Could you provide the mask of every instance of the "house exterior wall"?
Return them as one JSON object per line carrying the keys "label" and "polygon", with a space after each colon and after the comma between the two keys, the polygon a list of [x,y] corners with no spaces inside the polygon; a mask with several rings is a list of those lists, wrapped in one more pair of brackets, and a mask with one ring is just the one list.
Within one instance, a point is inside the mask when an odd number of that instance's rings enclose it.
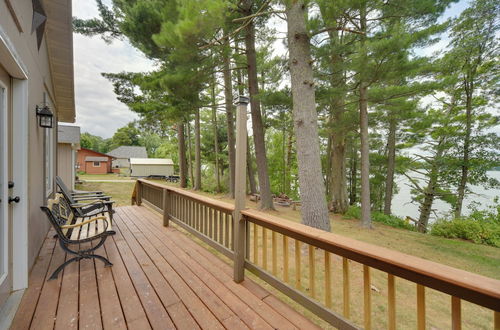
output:
{"label": "house exterior wall", "polygon": [[65,184],[72,189],[74,189],[75,165],[75,159],[74,152],[72,145],[68,143],[59,143],[57,151],[57,175],[62,178]]}
{"label": "house exterior wall", "polygon": [[86,161],[85,164],[85,172],[88,174],[104,174],[108,173],[108,163],[106,162],[99,162],[99,166],[95,166],[93,161]]}
{"label": "house exterior wall", "polygon": [[130,163],[128,158],[118,158],[114,160],[113,159],[112,164],[113,168],[128,168],[130,167]]}
{"label": "house exterior wall", "polygon": [[[103,174],[112,172],[112,158],[104,154],[85,148],[81,148],[77,153],[77,166],[79,166],[78,171],[82,171],[89,174]],[[108,157],[108,161],[102,164],[103,168],[94,169],[91,162],[85,162],[86,157]]]}
{"label": "house exterior wall", "polygon": [[162,175],[169,176],[174,174],[174,169],[173,165],[152,165],[136,164],[132,164],[131,167],[131,172],[132,170],[131,176],[134,177],[146,177],[150,175]]}
{"label": "house exterior wall", "polygon": [[[18,27],[4,1],[0,1],[0,33],[16,52],[17,57],[24,67],[28,75],[28,98],[27,102],[28,110],[28,197],[28,261],[30,269],[34,262],[50,226],[48,221],[41,211],[40,206],[44,205],[47,197],[52,193],[45,190],[45,153],[49,151],[45,147],[46,129],[39,127],[35,111],[35,106],[42,103],[45,95],[48,104],[55,112],[52,82],[50,71],[46,38],[42,42],[40,49],[37,48],[36,33],[31,34],[32,7],[31,1],[11,1],[19,24],[23,32],[20,32]],[[57,129],[49,129],[48,135],[52,137],[54,151],[55,150]],[[51,152],[52,164],[56,163],[56,152]],[[7,67],[9,63],[3,63],[5,57],[0,57],[0,64]],[[55,178],[55,164],[52,169],[52,178]],[[52,186],[56,185],[53,181]]]}

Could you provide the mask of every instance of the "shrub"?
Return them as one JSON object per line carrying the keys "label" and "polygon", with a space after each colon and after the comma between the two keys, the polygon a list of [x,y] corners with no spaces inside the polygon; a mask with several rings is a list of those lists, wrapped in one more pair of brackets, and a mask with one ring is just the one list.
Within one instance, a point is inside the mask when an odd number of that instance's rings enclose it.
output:
{"label": "shrub", "polygon": [[[372,211],[371,215],[372,217],[372,221],[382,223],[392,227],[410,230],[414,231],[415,230],[414,226],[408,223],[401,218],[397,217],[393,215],[387,215],[381,212],[376,211]],[[355,206],[351,206],[343,217],[353,219],[361,219],[361,212],[360,208]]]}
{"label": "shrub", "polygon": [[440,236],[450,238],[458,238],[468,240],[475,243],[488,245],[498,247],[500,247],[500,208],[498,205],[487,210],[475,210],[466,218],[459,218],[451,220],[441,219],[435,222],[431,227],[431,235]]}

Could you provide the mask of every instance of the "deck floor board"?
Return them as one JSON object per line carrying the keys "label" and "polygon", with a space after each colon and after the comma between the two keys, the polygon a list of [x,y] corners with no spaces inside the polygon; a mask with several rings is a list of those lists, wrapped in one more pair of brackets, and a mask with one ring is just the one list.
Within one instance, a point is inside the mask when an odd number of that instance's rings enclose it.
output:
{"label": "deck floor board", "polygon": [[145,207],[128,206],[117,208],[113,229],[117,232],[96,253],[107,257],[115,265],[106,268],[100,260],[84,260],[72,264],[60,273],[57,280],[47,281],[53,270],[70,256],[66,255],[49,232],[29,279],[30,286],[25,292],[11,329],[100,329],[198,329],[291,329],[295,328],[310,329],[319,328],[307,319],[257,284],[248,279],[242,284],[235,284],[231,278],[231,269],[229,265],[173,227],[163,228],[161,216]]}

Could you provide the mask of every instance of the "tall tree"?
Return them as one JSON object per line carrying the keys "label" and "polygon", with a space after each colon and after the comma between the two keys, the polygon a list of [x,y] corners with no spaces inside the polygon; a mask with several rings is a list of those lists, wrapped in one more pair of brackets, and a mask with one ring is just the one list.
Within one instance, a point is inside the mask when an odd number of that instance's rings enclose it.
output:
{"label": "tall tree", "polygon": [[271,192],[268,169],[263,122],[259,97],[259,85],[257,77],[257,62],[255,40],[255,26],[254,19],[250,16],[255,13],[254,10],[255,0],[242,0],[242,12],[245,17],[250,17],[242,24],[245,24],[245,43],[248,72],[248,86],[250,97],[251,116],[252,120],[253,139],[254,143],[260,192],[260,209],[274,209],[273,200]]}
{"label": "tall tree", "polygon": [[462,150],[460,179],[457,189],[457,198],[454,207],[455,217],[461,217],[463,201],[466,194],[471,164],[471,154],[475,146],[473,140],[473,133],[475,114],[478,104],[474,101],[480,92],[480,97],[484,97],[497,88],[498,76],[492,76],[491,73],[498,69],[498,37],[500,13],[500,5],[498,1],[486,0],[475,0],[469,8],[465,9],[454,23],[451,32],[451,45],[453,49],[445,55],[456,69],[456,73],[459,82],[456,88],[460,89],[465,109],[465,124]]}
{"label": "tall tree", "polygon": [[328,231],[331,230],[325,194],[325,188],[322,175],[318,134],[318,129],[313,72],[310,50],[310,43],[305,19],[307,15],[307,7],[303,0],[290,0],[286,6],[290,69],[293,103],[294,128],[297,141],[297,155],[299,171],[299,181],[302,206],[302,222],[307,225]]}

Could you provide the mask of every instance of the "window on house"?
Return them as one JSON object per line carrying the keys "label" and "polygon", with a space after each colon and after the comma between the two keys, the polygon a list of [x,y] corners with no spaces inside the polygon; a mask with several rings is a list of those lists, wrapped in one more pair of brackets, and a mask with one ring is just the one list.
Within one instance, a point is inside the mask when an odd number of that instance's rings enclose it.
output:
{"label": "window on house", "polygon": [[45,137],[44,136],[45,144],[44,149],[45,173],[45,181],[46,195],[47,197],[51,195],[53,191],[54,179],[54,141],[53,130],[48,128],[44,128],[45,132],[44,131]]}
{"label": "window on house", "polygon": [[98,161],[94,161],[93,163],[93,167],[100,167],[100,162]]}

